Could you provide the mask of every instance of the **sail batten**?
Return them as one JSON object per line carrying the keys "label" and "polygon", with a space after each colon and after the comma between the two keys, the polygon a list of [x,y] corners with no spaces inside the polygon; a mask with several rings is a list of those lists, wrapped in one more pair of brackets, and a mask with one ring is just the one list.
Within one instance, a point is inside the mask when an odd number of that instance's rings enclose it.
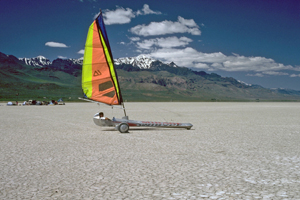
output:
{"label": "sail batten", "polygon": [[110,105],[121,105],[123,101],[122,98],[117,76],[113,61],[112,55],[103,20],[101,12],[99,15],[89,27],[88,33],[86,41],[84,57],[82,71],[82,88],[84,93],[89,99]]}

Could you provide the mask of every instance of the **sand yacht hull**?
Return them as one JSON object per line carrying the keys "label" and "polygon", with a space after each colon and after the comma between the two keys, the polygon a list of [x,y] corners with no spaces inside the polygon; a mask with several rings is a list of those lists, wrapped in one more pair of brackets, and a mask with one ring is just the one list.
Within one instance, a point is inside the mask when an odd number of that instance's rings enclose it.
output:
{"label": "sand yacht hull", "polygon": [[106,127],[114,127],[121,132],[123,131],[119,130],[121,128],[127,129],[127,125],[128,126],[128,130],[125,132],[128,132],[130,126],[131,127],[147,127],[166,128],[182,128],[190,130],[193,125],[189,123],[184,123],[164,122],[146,121],[130,120],[129,121],[128,116],[121,119],[115,118],[111,119],[113,120],[108,120],[100,119],[98,112],[96,115],[95,113],[93,120],[96,125]]}

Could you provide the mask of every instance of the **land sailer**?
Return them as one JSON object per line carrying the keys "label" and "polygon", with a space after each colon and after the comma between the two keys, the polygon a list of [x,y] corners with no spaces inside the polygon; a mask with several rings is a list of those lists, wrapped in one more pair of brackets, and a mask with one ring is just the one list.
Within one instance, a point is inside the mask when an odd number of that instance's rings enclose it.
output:
{"label": "land sailer", "polygon": [[82,70],[82,88],[85,98],[84,100],[103,103],[110,106],[121,106],[124,111],[125,116],[121,119],[114,118],[111,120],[104,116],[102,112],[95,114],[93,119],[95,124],[101,126],[113,126],[122,133],[127,133],[130,127],[136,127],[140,126],[151,127],[174,128],[183,128],[190,129],[193,125],[189,123],[156,122],[146,121],[129,120],[129,118],[126,114],[125,108],[123,100],[116,70],[114,64],[111,50],[101,10],[98,16],[90,26],[89,29],[86,42]]}

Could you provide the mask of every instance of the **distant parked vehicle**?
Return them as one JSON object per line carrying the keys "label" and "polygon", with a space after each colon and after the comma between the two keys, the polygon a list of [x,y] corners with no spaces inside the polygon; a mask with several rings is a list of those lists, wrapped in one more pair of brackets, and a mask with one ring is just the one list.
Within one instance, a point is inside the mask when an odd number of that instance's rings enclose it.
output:
{"label": "distant parked vehicle", "polygon": [[59,104],[57,105],[65,105],[65,102],[61,101],[57,103]]}
{"label": "distant parked vehicle", "polygon": [[59,106],[60,105],[65,105],[65,103],[62,99],[61,97],[57,102]]}

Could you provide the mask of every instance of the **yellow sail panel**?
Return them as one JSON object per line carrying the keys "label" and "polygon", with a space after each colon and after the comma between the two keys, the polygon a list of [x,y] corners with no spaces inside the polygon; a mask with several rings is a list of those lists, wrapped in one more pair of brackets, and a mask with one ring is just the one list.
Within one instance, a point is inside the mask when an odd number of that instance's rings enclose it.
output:
{"label": "yellow sail panel", "polygon": [[[103,21],[101,13],[96,20],[92,24],[89,29],[87,38],[86,42],[82,74],[82,88],[87,98],[104,103],[111,105],[120,105],[122,102],[122,98],[120,92],[117,76],[114,68],[113,61],[111,54],[110,48],[106,34],[105,27]],[[101,25],[98,24],[100,20]]]}
{"label": "yellow sail panel", "polygon": [[85,50],[84,55],[82,70],[82,87],[84,94],[88,97],[86,98],[91,98],[92,96],[92,62],[93,44],[93,35],[94,29],[93,31],[94,23],[96,22],[93,22],[89,28],[89,29],[85,46]]}

